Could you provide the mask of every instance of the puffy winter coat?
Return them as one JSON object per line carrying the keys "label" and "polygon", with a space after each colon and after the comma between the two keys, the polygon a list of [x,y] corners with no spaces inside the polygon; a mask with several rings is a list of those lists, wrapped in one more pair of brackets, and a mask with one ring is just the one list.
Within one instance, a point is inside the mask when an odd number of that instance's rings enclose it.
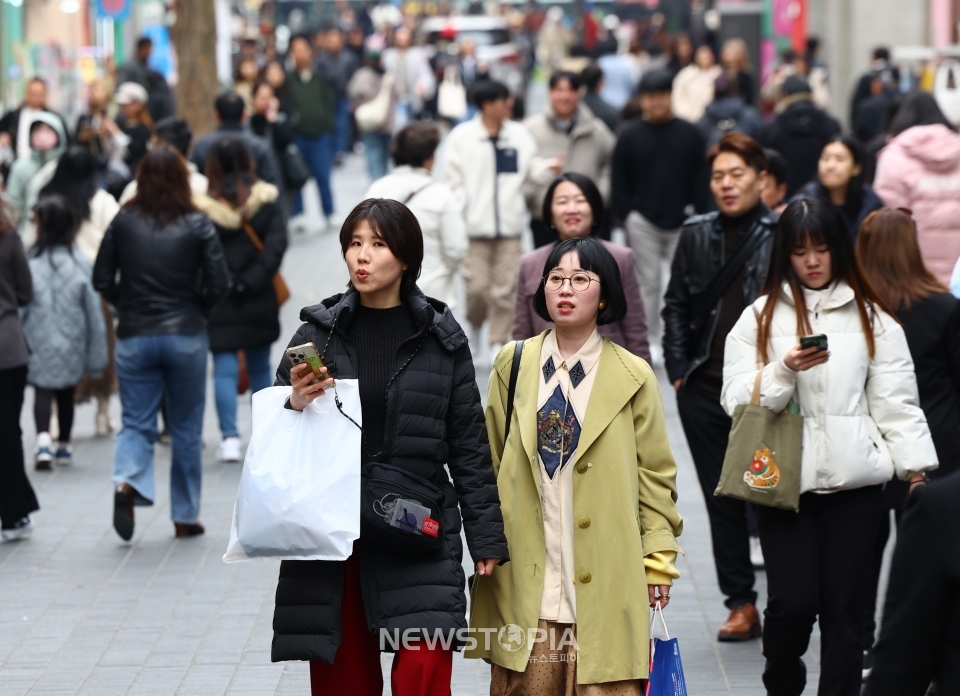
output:
{"label": "puffy winter coat", "polygon": [[553,158],[561,155],[564,159],[564,171],[580,173],[588,177],[596,184],[605,200],[609,200],[611,159],[615,141],[614,137],[605,124],[585,106],[580,104],[572,130],[568,133],[558,130],[552,109],[548,108],[544,113],[529,117],[523,122],[537,143],[537,155],[530,176],[524,187],[527,203],[532,219],[541,220],[543,203],[547,190],[557,175],[545,166]]}
{"label": "puffy winter coat", "polygon": [[[782,357],[799,342],[794,300],[789,287],[785,287],[772,318],[768,364],[762,367],[760,405],[779,413],[795,398],[804,417],[801,492],[815,491],[830,492],[886,483],[896,474],[901,479],[936,468],[939,462],[925,417],[919,405],[914,365],[902,327],[893,317],[877,309],[872,320],[876,354],[870,359],[853,290],[842,280],[823,298],[820,311],[807,310],[812,334],[827,334],[831,355],[829,361],[804,372],[794,372],[784,364]],[[736,407],[750,402],[760,362],[757,346],[757,318],[769,296],[762,297],[746,309],[726,340],[722,406],[732,416]]]}
{"label": "puffy winter coat", "polygon": [[425,169],[401,165],[371,184],[364,198],[388,198],[402,203],[408,207],[418,220],[422,231],[424,248],[423,260],[418,285],[425,295],[435,298],[455,309],[456,291],[454,280],[468,249],[469,243],[466,233],[462,207],[449,187],[444,183],[433,178],[430,172]]}
{"label": "puffy winter coat", "polygon": [[[371,632],[424,628],[432,638],[435,630],[448,631],[466,628],[461,518],[472,558],[508,558],[498,494],[475,373],[466,336],[446,306],[415,289],[404,299],[418,328],[417,335],[400,346],[396,363],[399,369],[388,387],[384,448],[380,460],[434,481],[443,490],[444,506],[441,523],[445,531],[442,550],[418,560],[396,555],[373,544],[364,544],[360,571],[367,625]],[[282,561],[276,596],[272,660],[333,660],[341,639],[340,606],[344,574],[342,562],[306,561]],[[347,330],[359,303],[359,294],[352,289],[301,311],[302,324],[289,345],[314,342],[334,377],[346,379],[358,377],[357,352]],[[277,386],[289,385],[289,363],[285,356],[277,370]]]}
{"label": "puffy winter coat", "polygon": [[917,224],[919,245],[926,266],[944,284],[949,283],[952,270],[960,255],[960,136],[945,126],[937,124],[910,128],[897,135],[880,153],[874,187],[886,206],[892,208],[904,207],[913,211]]}
{"label": "puffy winter coat", "polygon": [[[280,266],[288,242],[284,215],[277,202],[278,188],[261,180],[252,186],[248,200],[240,209],[204,194],[194,194],[194,204],[214,222],[232,280],[230,295],[213,309],[208,320],[208,331],[211,351],[216,352],[258,348],[272,344],[280,335],[279,308],[272,280]],[[264,248],[263,253],[258,250],[243,227],[244,223],[256,234]]]}
{"label": "puffy winter coat", "polygon": [[108,360],[106,329],[100,299],[92,285],[92,267],[76,248],[56,247],[28,260],[35,290],[33,299],[22,314],[23,331],[31,351],[27,380],[34,386],[49,389],[61,389],[77,384],[86,372],[96,375],[106,367]]}
{"label": "puffy winter coat", "polygon": [[28,188],[32,179],[47,163],[58,160],[67,147],[67,135],[62,120],[57,114],[50,112],[43,112],[38,114],[34,122],[42,122],[54,129],[59,137],[58,145],[46,152],[31,149],[30,156],[17,159],[12,166],[6,184],[6,190],[4,196],[13,209],[11,217],[23,232],[29,216],[28,199]]}

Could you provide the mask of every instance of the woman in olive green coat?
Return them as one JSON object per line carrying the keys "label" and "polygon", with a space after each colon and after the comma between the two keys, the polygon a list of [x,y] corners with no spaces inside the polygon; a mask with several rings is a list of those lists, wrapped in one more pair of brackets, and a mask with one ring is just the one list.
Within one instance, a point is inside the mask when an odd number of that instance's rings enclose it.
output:
{"label": "woman in olive green coat", "polygon": [[597,240],[588,238],[559,243],[547,261],[534,307],[557,327],[524,342],[509,433],[505,438],[508,389],[515,344],[506,345],[497,358],[490,380],[486,418],[511,560],[492,574],[478,578],[471,618],[477,647],[467,646],[466,655],[493,663],[491,696],[521,696],[534,693],[619,694],[641,694],[641,680],[648,677],[650,607],[657,603],[667,606],[671,582],[679,576],[675,564],[682,523],[676,507],[676,466],[668,440],[661,398],[655,374],[646,362],[596,334],[596,324],[622,319],[625,305],[617,264]]}

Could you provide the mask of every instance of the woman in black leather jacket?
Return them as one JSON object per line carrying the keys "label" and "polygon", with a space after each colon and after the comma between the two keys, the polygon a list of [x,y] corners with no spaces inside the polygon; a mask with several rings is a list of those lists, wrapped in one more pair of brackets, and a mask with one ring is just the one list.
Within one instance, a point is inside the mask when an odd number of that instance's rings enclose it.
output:
{"label": "woman in black leather jacket", "polygon": [[201,432],[205,400],[208,341],[207,315],[229,290],[230,278],[220,242],[209,219],[197,211],[192,202],[188,170],[181,154],[169,147],[160,145],[146,154],[137,175],[138,193],[114,219],[105,233],[94,268],[94,286],[120,313],[116,360],[122,411],[122,428],[116,439],[114,474],[114,528],[123,539],[130,540],[134,531],[133,505],[152,505],[154,498],[153,450],[157,437],[157,413],[166,393],[173,450],[171,477],[171,512],[177,537],[204,533],[198,521],[201,487]]}
{"label": "woman in black leather jacket", "polygon": [[244,351],[251,394],[273,383],[273,371],[270,361],[270,346],[280,336],[279,307],[273,281],[287,247],[286,221],[278,203],[277,187],[255,178],[253,156],[242,137],[227,136],[215,142],[207,158],[206,175],[209,182],[209,192],[194,196],[195,205],[213,222],[222,245],[233,282],[230,294],[213,312],[209,321],[210,348],[213,354],[215,398],[222,436],[217,459],[226,462],[242,462],[242,446],[236,421],[236,413],[240,368],[238,351]]}

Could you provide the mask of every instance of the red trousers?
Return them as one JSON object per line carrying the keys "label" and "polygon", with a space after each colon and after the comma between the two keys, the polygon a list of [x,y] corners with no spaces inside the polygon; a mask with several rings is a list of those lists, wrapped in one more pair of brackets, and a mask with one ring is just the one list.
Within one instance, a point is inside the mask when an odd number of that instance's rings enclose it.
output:
{"label": "red trousers", "polygon": [[[310,666],[312,696],[382,696],[383,687],[378,636],[370,633],[367,626],[360,585],[359,543],[355,543],[352,556],[345,562],[345,578],[341,604],[341,641],[332,664],[320,661],[311,661]],[[394,696],[451,696],[452,651],[439,649],[406,649],[401,646],[394,657],[391,673],[391,688]]]}

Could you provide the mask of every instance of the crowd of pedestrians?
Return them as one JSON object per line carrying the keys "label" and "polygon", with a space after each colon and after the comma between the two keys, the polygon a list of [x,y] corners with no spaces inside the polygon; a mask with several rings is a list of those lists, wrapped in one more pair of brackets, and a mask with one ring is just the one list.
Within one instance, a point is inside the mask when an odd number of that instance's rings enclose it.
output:
{"label": "crowd of pedestrians", "polygon": [[[821,694],[848,696],[870,676],[869,694],[920,694],[934,680],[950,694],[949,619],[910,595],[911,571],[943,594],[957,572],[928,538],[931,521],[954,514],[944,499],[960,473],[960,299],[960,207],[960,135],[929,93],[897,94],[888,55],[879,51],[854,96],[851,134],[830,113],[829,73],[812,42],[805,53],[786,52],[764,85],[757,84],[743,41],[665,34],[645,24],[625,43],[617,21],[604,21],[588,45],[574,44],[559,12],[549,11],[529,47],[546,73],[546,108],[518,119],[523,97],[478,59],[474,40],[462,37],[442,61],[415,42],[414,24],[329,26],[290,38],[288,56],[262,56],[256,42],[243,44],[232,87],[210,97],[218,127],[194,141],[191,124],[175,115],[169,86],[148,64],[152,43],[141,39],[134,59],[90,90],[89,108],[72,130],[47,106],[44,81],[28,82],[24,104],[0,119],[0,144],[16,154],[5,176],[0,229],[0,514],[4,540],[27,538],[39,503],[24,469],[20,416],[27,384],[34,389],[35,469],[70,465],[75,402],[97,399],[96,434],[110,433],[109,400],[119,391],[121,422],[115,445],[113,527],[125,541],[134,537],[136,507],[155,501],[154,449],[165,430],[172,440],[171,515],[177,538],[204,534],[200,519],[202,427],[210,356],[222,462],[242,462],[244,446],[237,420],[238,395],[275,385],[291,388],[287,408],[300,412],[340,379],[358,379],[363,416],[362,461],[396,483],[437,496],[443,547],[416,558],[362,536],[346,563],[283,561],[276,598],[273,660],[310,660],[314,692],[381,693],[378,630],[456,631],[467,626],[461,526],[478,574],[472,585],[472,628],[575,634],[579,657],[542,640],[518,650],[499,641],[466,651],[491,663],[491,694],[577,693],[640,694],[648,672],[649,608],[667,607],[681,549],[675,466],[655,368],[663,368],[672,387],[708,514],[717,581],[729,613],[716,634],[719,641],[763,640],[764,687],[776,696],[802,693],[813,621],[821,621]],[[280,271],[289,236],[308,228],[301,189],[311,177],[318,184],[324,228],[336,233],[351,282],[346,291],[305,309],[290,346],[313,342],[330,371],[321,382],[302,365],[270,363],[288,290]],[[797,512],[718,495],[737,416],[750,406],[804,416]],[[457,646],[397,650],[392,676],[394,694],[448,694],[453,652]],[[336,211],[331,184],[335,169],[361,142],[371,185],[353,212]],[[883,627],[876,627],[877,591],[892,511],[916,548],[897,548]],[[922,637],[928,660],[898,660],[922,619],[940,628]],[[439,115],[439,92],[458,87],[466,104],[457,118]],[[491,367],[484,413],[474,366]],[[766,568],[768,596],[761,616],[757,567]]]}

